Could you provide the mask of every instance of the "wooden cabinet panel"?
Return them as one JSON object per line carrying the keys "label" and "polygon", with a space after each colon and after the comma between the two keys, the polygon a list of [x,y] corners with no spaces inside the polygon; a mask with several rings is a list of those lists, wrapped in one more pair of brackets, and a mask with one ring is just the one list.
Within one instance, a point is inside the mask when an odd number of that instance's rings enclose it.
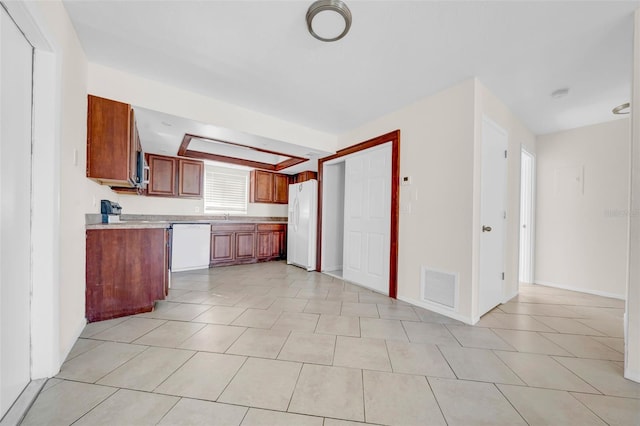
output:
{"label": "wooden cabinet panel", "polygon": [[255,170],[251,172],[251,182],[250,201],[257,203],[273,203],[274,197],[274,174],[266,171]]}
{"label": "wooden cabinet panel", "polygon": [[103,229],[101,230],[87,230],[86,235],[86,315],[88,322],[97,321],[151,311],[156,300],[164,299],[167,291],[168,275],[168,260],[167,253],[168,235],[166,229]]}
{"label": "wooden cabinet panel", "polygon": [[101,183],[116,186],[132,187],[136,186],[137,174],[137,158],[135,133],[132,129],[134,124],[131,106],[127,104],[107,99],[89,95],[88,100],[87,133],[87,149],[86,176]]}
{"label": "wooden cabinet panel", "polygon": [[234,258],[234,248],[235,232],[223,232],[221,233],[212,233],[211,238],[210,261],[212,265],[216,265],[216,264],[233,262]]}
{"label": "wooden cabinet panel", "polygon": [[272,234],[272,257],[282,259],[286,259],[286,230],[278,231]]}
{"label": "wooden cabinet panel", "polygon": [[255,255],[255,232],[237,232],[236,235],[236,243],[235,258],[240,261],[247,260],[254,260],[256,256]]}
{"label": "wooden cabinet panel", "polygon": [[181,159],[179,159],[179,164],[178,179],[179,185],[178,192],[178,196],[185,197],[191,197],[202,198],[203,194],[204,163],[200,161]]}
{"label": "wooden cabinet panel", "polygon": [[263,258],[267,258],[272,256],[272,232],[257,232],[256,237],[257,253],[257,257],[261,259]]}
{"label": "wooden cabinet panel", "polygon": [[283,204],[288,204],[288,196],[289,176],[282,174],[274,174],[274,203]]}
{"label": "wooden cabinet panel", "polygon": [[176,196],[176,163],[175,158],[150,154],[148,156],[148,161],[150,169],[150,178],[147,192],[149,195]]}

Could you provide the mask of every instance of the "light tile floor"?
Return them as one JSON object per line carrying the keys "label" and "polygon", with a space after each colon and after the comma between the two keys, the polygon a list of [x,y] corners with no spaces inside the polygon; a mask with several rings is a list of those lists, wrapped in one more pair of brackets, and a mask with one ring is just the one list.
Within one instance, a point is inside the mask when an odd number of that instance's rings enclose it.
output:
{"label": "light tile floor", "polygon": [[366,423],[392,425],[518,425],[580,425],[597,424],[640,425],[640,384],[623,379],[622,301],[539,286],[522,286],[519,297],[489,312],[475,327],[388,298],[330,276],[306,271],[278,262],[173,274],[170,294],[152,313],[88,324],[56,377],[49,380],[24,420],[23,425],[47,424],[128,425],[157,424],[346,426]]}

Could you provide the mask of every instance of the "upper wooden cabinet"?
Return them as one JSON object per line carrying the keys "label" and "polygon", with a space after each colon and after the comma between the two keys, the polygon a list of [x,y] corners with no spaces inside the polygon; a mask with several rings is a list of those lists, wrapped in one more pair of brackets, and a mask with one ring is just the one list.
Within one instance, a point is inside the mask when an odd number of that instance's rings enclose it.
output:
{"label": "upper wooden cabinet", "polygon": [[132,107],[127,104],[107,99],[89,95],[88,100],[87,135],[87,152],[86,173],[87,177],[105,185],[134,188],[140,185],[141,178],[138,174],[137,159],[139,148],[139,143]]}
{"label": "upper wooden cabinet", "polygon": [[265,203],[288,204],[288,194],[289,176],[284,174],[280,174],[259,170],[253,170],[250,174],[251,185],[250,186],[250,202],[259,203]]}
{"label": "upper wooden cabinet", "polygon": [[201,161],[172,157],[163,156],[154,154],[148,154],[147,159],[150,170],[150,176],[147,194],[155,196],[201,198],[203,195],[203,183],[204,163]]}
{"label": "upper wooden cabinet", "polygon": [[292,176],[292,183],[299,183],[313,179],[317,179],[317,173],[313,171],[304,171]]}
{"label": "upper wooden cabinet", "polygon": [[150,177],[147,189],[147,194],[152,195],[167,196],[171,197],[176,196],[176,159],[172,157],[161,156],[153,154],[148,154],[147,160],[150,168]]}
{"label": "upper wooden cabinet", "polygon": [[289,176],[282,174],[274,174],[274,203],[283,204],[287,204],[288,202]]}
{"label": "upper wooden cabinet", "polygon": [[184,159],[178,159],[178,196],[185,197],[192,197],[201,198],[203,194],[204,163],[200,161]]}

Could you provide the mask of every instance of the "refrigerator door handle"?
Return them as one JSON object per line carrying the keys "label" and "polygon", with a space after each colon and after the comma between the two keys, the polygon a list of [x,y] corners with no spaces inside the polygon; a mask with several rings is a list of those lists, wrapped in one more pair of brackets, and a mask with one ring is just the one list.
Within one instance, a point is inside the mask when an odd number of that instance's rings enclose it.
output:
{"label": "refrigerator door handle", "polygon": [[294,221],[294,231],[297,232],[298,230],[300,216],[300,212],[299,199],[296,197],[294,204],[294,209],[293,214],[294,218],[293,223]]}

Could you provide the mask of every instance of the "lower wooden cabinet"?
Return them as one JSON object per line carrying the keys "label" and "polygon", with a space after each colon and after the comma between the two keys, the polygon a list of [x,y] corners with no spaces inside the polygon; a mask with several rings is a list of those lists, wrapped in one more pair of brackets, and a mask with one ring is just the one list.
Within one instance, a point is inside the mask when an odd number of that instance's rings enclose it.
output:
{"label": "lower wooden cabinet", "polygon": [[285,243],[286,239],[286,225],[280,224],[257,224],[257,231],[258,253],[257,255],[259,260],[270,260],[286,258],[286,247]]}
{"label": "lower wooden cabinet", "polygon": [[211,235],[210,267],[229,265],[252,263],[286,258],[286,224],[240,224],[230,223],[228,224],[213,224]]}
{"label": "lower wooden cabinet", "polygon": [[163,228],[141,229],[98,229],[86,231],[86,317],[88,322],[99,321],[153,310],[155,300],[163,300],[168,293],[169,267],[168,245],[170,238],[169,231]]}

